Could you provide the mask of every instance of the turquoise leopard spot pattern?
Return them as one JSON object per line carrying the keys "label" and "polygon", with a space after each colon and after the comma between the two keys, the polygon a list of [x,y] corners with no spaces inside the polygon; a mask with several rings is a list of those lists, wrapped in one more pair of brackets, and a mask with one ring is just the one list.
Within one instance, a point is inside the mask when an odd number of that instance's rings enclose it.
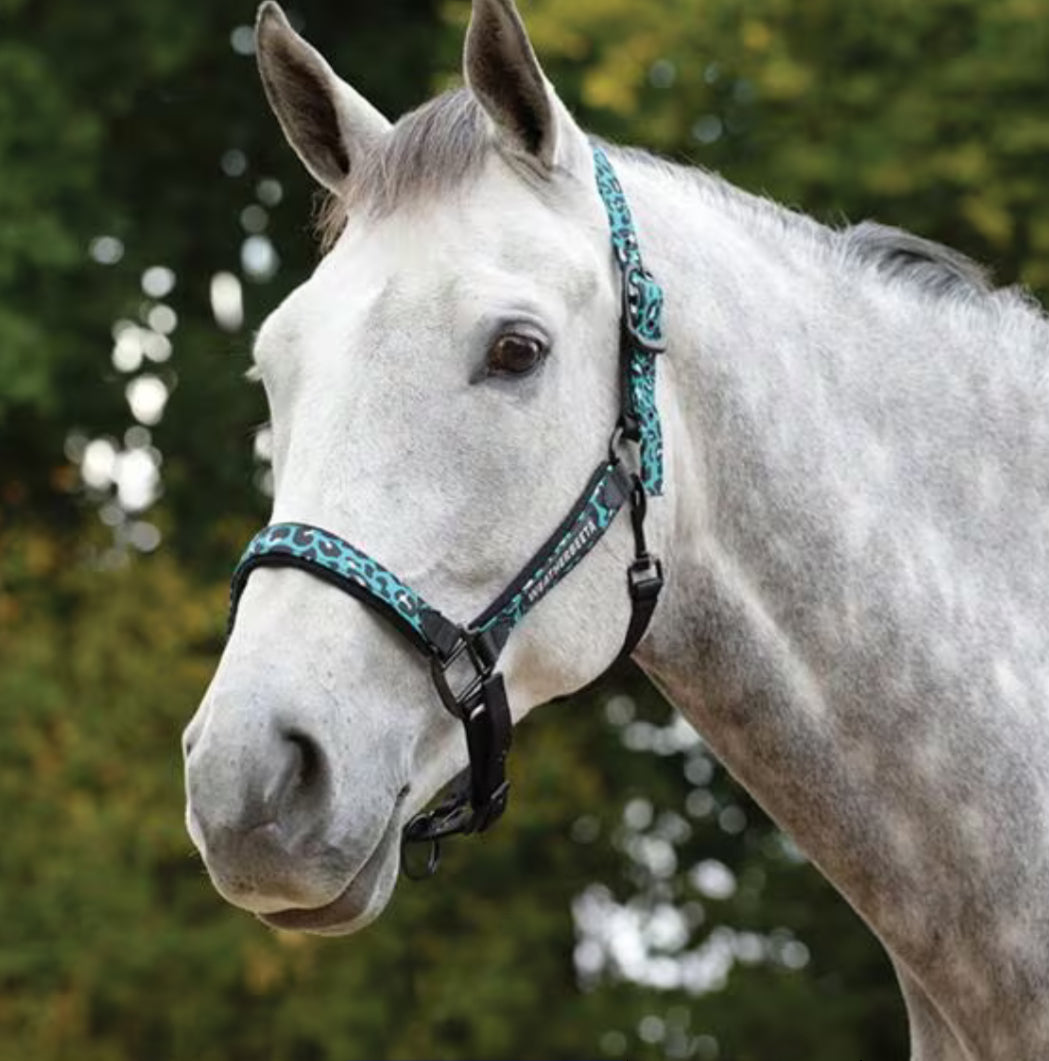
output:
{"label": "turquoise leopard spot pattern", "polygon": [[643,266],[633,220],[623,189],[605,152],[594,146],[593,153],[598,189],[608,215],[614,252],[623,275],[627,298],[624,313],[628,313],[634,331],[650,349],[636,343],[630,355],[629,376],[633,405],[639,421],[641,440],[641,480],[649,496],[663,494],[663,444],[656,400],[656,348],[661,348],[666,341],[663,326],[663,290]]}
{"label": "turquoise leopard spot pattern", "polygon": [[[254,557],[262,554],[290,556],[331,571],[359,585],[392,609],[425,639],[425,634],[421,623],[422,615],[429,607],[420,596],[377,562],[342,539],[322,529],[298,523],[279,523],[266,527],[250,542],[237,567],[238,572]],[[234,586],[238,583],[235,571]]]}

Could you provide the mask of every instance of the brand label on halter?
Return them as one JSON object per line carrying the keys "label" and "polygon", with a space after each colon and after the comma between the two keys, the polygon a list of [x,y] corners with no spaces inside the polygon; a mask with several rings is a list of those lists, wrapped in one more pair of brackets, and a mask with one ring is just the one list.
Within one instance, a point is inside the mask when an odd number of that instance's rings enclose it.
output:
{"label": "brand label on halter", "polygon": [[569,541],[564,544],[555,560],[539,579],[528,584],[522,590],[528,605],[534,604],[581,551],[584,551],[592,538],[600,532],[592,516],[588,516],[586,521]]}

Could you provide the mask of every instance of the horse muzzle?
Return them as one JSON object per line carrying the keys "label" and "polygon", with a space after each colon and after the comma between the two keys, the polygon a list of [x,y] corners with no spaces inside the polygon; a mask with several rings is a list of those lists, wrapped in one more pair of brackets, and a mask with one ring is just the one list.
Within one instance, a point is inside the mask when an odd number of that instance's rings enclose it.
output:
{"label": "horse muzzle", "polygon": [[214,712],[204,725],[186,730],[187,827],[216,889],[231,904],[254,913],[275,927],[317,931],[350,931],[382,910],[378,884],[396,875],[401,798],[391,801],[384,814],[363,814],[349,836],[336,817],[332,764],[319,743],[302,732],[261,720],[238,733],[223,731]]}

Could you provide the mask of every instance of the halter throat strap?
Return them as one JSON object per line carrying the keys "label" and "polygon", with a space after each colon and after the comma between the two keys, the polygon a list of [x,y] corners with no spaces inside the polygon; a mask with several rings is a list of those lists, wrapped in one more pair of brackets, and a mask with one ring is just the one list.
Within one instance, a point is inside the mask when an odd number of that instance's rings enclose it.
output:
{"label": "halter throat strap", "polygon": [[[609,219],[614,256],[621,277],[622,297],[620,340],[620,409],[606,459],[597,467],[567,516],[496,599],[468,624],[454,623],[386,568],[347,541],[319,527],[297,523],[272,524],[258,533],[246,549],[231,579],[228,631],[232,632],[239,602],[251,572],[265,566],[294,566],[329,583],[378,613],[429,658],[432,678],[441,704],[463,724],[470,765],[451,785],[449,796],[432,810],[418,814],[404,827],[402,864],[407,876],[430,876],[438,866],[440,840],[450,835],[484,831],[504,812],[508,795],[505,765],[512,738],[512,721],[498,660],[515,626],[591,551],[625,505],[630,509],[635,555],[626,572],[632,612],[621,649],[612,665],[631,653],[646,631],[664,582],[661,564],[648,550],[644,530],[648,497],[663,493],[662,437],[655,397],[656,355],[665,349],[662,290],[643,265],[627,200],[604,150],[595,145],[593,153],[598,188]],[[426,844],[426,857],[421,867],[407,857],[411,844]]]}

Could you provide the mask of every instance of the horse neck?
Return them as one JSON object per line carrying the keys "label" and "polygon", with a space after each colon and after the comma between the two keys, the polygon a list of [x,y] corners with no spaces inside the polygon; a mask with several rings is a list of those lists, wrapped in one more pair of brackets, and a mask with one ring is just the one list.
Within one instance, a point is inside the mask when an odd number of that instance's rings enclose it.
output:
{"label": "horse neck", "polygon": [[836,250],[834,233],[714,184],[623,158],[624,184],[638,217],[646,262],[667,290],[670,349],[659,366],[668,463],[668,495],[652,507],[671,579],[640,662],[732,771],[873,926],[903,969],[928,986],[936,1004],[975,1024],[1004,980],[1048,986],[1049,925],[1034,918],[1049,885],[1042,811],[1049,803],[1044,777],[1049,748],[1044,712],[1028,694],[1045,688],[1047,598],[1022,572],[1046,571],[1047,497],[1031,495],[1049,463],[1049,420],[1035,405],[1049,348],[1049,327],[1031,309],[1000,299],[994,312],[880,277]]}

